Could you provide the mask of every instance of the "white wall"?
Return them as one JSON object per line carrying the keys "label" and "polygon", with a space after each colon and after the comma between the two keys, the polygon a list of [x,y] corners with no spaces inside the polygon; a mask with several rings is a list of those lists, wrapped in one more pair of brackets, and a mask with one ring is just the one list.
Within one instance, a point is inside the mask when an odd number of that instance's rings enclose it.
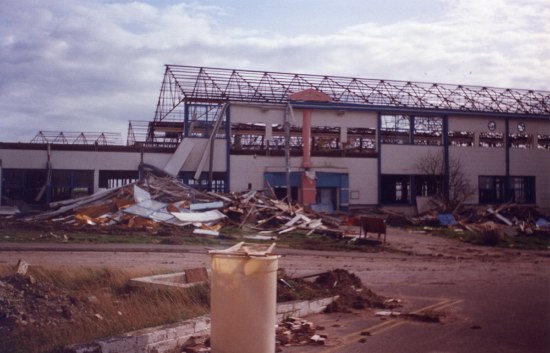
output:
{"label": "white wall", "polygon": [[[324,172],[347,173],[349,176],[349,184],[350,196],[352,191],[357,191],[359,198],[355,199],[350,199],[350,205],[369,204],[377,204],[377,160],[373,158],[348,158],[312,157],[313,171]],[[250,182],[252,189],[262,189],[265,187],[264,182],[264,172],[285,172],[285,161],[284,157],[276,157],[241,155],[231,155],[231,171],[230,175],[231,191],[241,191],[247,189]],[[300,171],[301,157],[292,157],[290,161],[291,171]]]}
{"label": "white wall", "polygon": [[405,145],[388,144],[382,144],[381,149],[381,164],[382,174],[420,174],[416,166],[420,160],[429,154],[442,156],[443,150],[442,146]]}
{"label": "white wall", "polygon": [[[51,161],[53,169],[96,170],[137,170],[140,164],[141,156],[139,152],[120,152],[51,150]],[[0,149],[0,157],[3,163],[3,168],[41,169],[46,167],[47,158],[47,154],[46,150]],[[207,139],[197,138],[191,139],[194,144],[192,152],[187,160],[184,164],[182,170],[194,171],[198,166],[203,153],[206,147]],[[225,140],[215,140],[214,153],[214,161],[213,166],[216,171],[226,171],[226,153],[227,149]],[[163,168],[171,156],[171,153],[150,153],[144,153],[144,163]],[[206,166],[208,168],[208,157]]]}

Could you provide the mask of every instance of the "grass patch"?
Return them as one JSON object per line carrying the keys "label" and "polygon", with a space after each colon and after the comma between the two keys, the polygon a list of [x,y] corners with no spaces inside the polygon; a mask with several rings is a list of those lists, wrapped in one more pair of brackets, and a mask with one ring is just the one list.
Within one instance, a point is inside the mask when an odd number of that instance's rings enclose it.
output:
{"label": "grass patch", "polygon": [[504,235],[502,232],[497,229],[491,229],[481,232],[464,231],[460,232],[455,231],[451,228],[430,228],[429,232],[433,235],[449,238],[477,245],[486,246],[505,248],[516,248],[522,250],[548,250],[550,247],[550,234],[547,232],[536,232],[530,235],[522,234],[511,236]]}
{"label": "grass patch", "polygon": [[30,267],[29,272],[30,276],[6,276],[7,268],[0,271],[4,291],[12,291],[9,303],[2,301],[0,352],[14,352],[42,353],[61,351],[63,346],[121,334],[130,331],[179,321],[206,314],[209,310],[209,285],[200,285],[186,289],[178,288],[168,288],[152,289],[129,286],[130,278],[151,274],[135,273],[105,269],[53,270]]}
{"label": "grass patch", "polygon": [[0,225],[0,242],[13,243],[65,243],[96,244],[144,244],[201,245],[212,245],[219,244],[222,238],[217,238],[193,235],[189,229],[160,229],[156,231],[136,230],[107,229],[101,230],[94,228],[81,230],[63,229],[48,229],[44,227],[33,227],[29,225],[25,227],[17,227],[13,225]]}
{"label": "grass patch", "polygon": [[331,236],[319,234],[306,235],[303,233],[295,232],[291,232],[286,234],[278,236],[276,241],[278,246],[287,246],[291,248],[311,250],[334,251],[348,251],[371,252],[377,252],[382,250],[381,246],[357,243],[353,242],[350,238],[346,238],[335,236]]}

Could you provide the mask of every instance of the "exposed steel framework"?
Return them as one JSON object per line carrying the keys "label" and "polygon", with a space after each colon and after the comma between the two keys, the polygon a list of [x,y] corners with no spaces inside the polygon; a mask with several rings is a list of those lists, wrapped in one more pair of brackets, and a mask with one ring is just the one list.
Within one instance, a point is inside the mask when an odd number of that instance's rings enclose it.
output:
{"label": "exposed steel framework", "polygon": [[[154,121],[148,127],[146,140],[151,143],[159,142],[155,132],[156,128],[162,129],[164,125],[175,122],[183,123],[185,115],[185,104],[218,106],[225,102],[243,102],[271,104],[286,104],[290,94],[310,89],[321,91],[332,98],[332,102],[322,105],[341,106],[354,106],[364,109],[388,111],[432,112],[441,113],[517,115],[526,117],[543,118],[550,118],[550,92],[542,91],[428,83],[303,74],[227,69],[176,65],[166,65],[165,72],[157,105]],[[188,116],[193,116],[193,112],[187,111]]]}
{"label": "exposed steel framework", "polygon": [[85,145],[118,145],[122,144],[122,139],[120,133],[98,132],[72,132],[40,131],[31,139],[30,143],[49,144],[62,144]]}

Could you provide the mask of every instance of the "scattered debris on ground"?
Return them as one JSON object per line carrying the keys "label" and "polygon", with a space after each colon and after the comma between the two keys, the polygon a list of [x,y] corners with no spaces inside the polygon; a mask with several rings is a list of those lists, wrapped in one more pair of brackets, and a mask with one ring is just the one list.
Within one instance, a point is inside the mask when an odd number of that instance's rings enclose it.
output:
{"label": "scattered debris on ground", "polygon": [[[329,296],[339,296],[334,302],[327,307],[326,313],[341,312],[350,312],[354,310],[362,310],[371,308],[390,309],[401,307],[401,301],[393,298],[387,299],[379,296],[369,289],[364,287],[360,279],[354,274],[342,269],[335,270],[299,277],[292,277],[287,275],[284,270],[279,271],[277,287],[277,302],[300,300],[309,300],[323,298]],[[276,328],[276,342],[279,352],[281,347],[288,346],[319,345],[325,345],[329,337],[322,333],[325,327],[317,326],[312,322],[299,317],[286,317]],[[194,337],[177,349],[173,353],[187,353],[210,352],[208,337]]]}
{"label": "scattered debris on ground", "polygon": [[325,345],[328,338],[327,335],[317,333],[323,330],[323,327],[316,326],[313,322],[305,320],[301,318],[293,317],[288,317],[276,327],[276,341],[277,347],[285,346],[306,345]]}
{"label": "scattered debris on ground", "polygon": [[[473,242],[485,245],[497,245],[502,239],[520,236],[537,236],[550,239],[550,211],[541,209],[534,206],[509,203],[498,206],[460,205],[451,211],[435,198],[426,197],[417,199],[418,216],[412,217],[385,208],[371,207],[344,213],[326,214],[296,203],[279,200],[269,186],[264,190],[251,190],[228,193],[202,192],[170,176],[160,176],[148,170],[142,180],[116,188],[103,190],[89,196],[50,203],[46,211],[21,212],[15,207],[7,206],[0,209],[1,227],[11,223],[19,229],[37,229],[43,231],[40,239],[66,242],[70,240],[62,231],[90,232],[110,234],[123,234],[136,231],[143,231],[149,234],[170,236],[193,235],[204,237],[232,236],[235,230],[241,231],[246,239],[271,241],[297,231],[307,236],[314,234],[349,239],[351,245],[381,245],[386,239],[386,225],[422,227],[427,232],[444,229],[458,234],[465,232],[477,235]],[[367,234],[378,234],[377,240]]]}
{"label": "scattered debris on ground", "polygon": [[[339,218],[329,216],[298,205],[279,200],[274,195],[270,196],[263,191],[251,190],[239,193],[222,194],[211,192],[202,192],[172,177],[161,177],[148,172],[143,180],[120,187],[101,191],[85,197],[50,203],[48,210],[29,214],[7,212],[0,214],[5,221],[12,221],[29,225],[48,230],[59,229],[75,230],[114,231],[142,230],[156,233],[163,229],[168,229],[167,234],[180,234],[185,233],[210,236],[219,236],[223,227],[230,226],[255,232],[257,237],[273,237],[294,231],[299,231],[309,234],[313,233],[342,235],[343,231],[338,228],[341,222]],[[48,234],[56,235],[51,230]]]}
{"label": "scattered debris on ground", "polygon": [[94,319],[94,312],[85,298],[79,298],[64,290],[38,280],[31,275],[27,273],[28,263],[20,261],[14,274],[6,276],[0,278],[0,336],[6,338],[18,334],[22,329],[31,328],[37,330],[48,328],[65,326],[74,322]]}

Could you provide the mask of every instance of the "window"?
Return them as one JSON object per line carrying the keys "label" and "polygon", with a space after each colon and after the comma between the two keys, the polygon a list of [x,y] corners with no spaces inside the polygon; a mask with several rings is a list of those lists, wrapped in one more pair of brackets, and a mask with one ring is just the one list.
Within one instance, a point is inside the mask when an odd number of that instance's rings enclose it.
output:
{"label": "window", "polygon": [[410,134],[411,124],[411,119],[409,116],[399,115],[381,115],[381,133],[382,143],[391,144],[409,144],[411,138]]}
{"label": "window", "polygon": [[47,171],[44,169],[8,169],[4,168],[2,171],[2,196],[5,202],[22,201],[31,204],[35,203],[46,202],[46,194],[47,194],[43,188],[46,184],[47,178]]}
{"label": "window", "polygon": [[340,127],[317,126],[311,127],[311,151],[312,155],[325,155],[328,153],[336,151],[336,152],[340,151]]}
{"label": "window", "polygon": [[[290,152],[294,152],[296,154],[301,154],[303,149],[302,138],[302,131],[300,127],[292,126],[290,128],[290,139],[289,143],[290,147]],[[284,151],[285,145],[285,134],[283,125],[274,125],[272,129],[272,143],[270,146],[271,149]]]}
{"label": "window", "polygon": [[437,195],[442,193],[442,177],[430,175],[418,175],[414,177],[415,182],[416,196],[432,196]]}
{"label": "window", "polygon": [[443,124],[443,119],[439,117],[414,117],[414,144],[418,145],[422,145],[441,146],[443,142],[442,140]]}
{"label": "window", "polygon": [[532,148],[532,136],[527,134],[521,133],[513,133],[509,135],[510,147],[515,148],[521,148],[525,149],[528,148]]}
{"label": "window", "polygon": [[241,153],[246,154],[247,152],[254,153],[262,151],[266,149],[265,132],[265,124],[250,124],[239,123],[231,125],[231,153]]}
{"label": "window", "polygon": [[479,176],[478,183],[479,181],[479,203],[501,203],[505,202],[505,177],[495,176]]}
{"label": "window", "polygon": [[535,190],[535,177],[516,177],[510,177],[510,192],[512,201],[518,203],[536,203]]}
{"label": "window", "polygon": [[474,132],[468,131],[449,131],[448,135],[449,141],[449,145],[452,146],[466,147],[470,147],[474,146]]}
{"label": "window", "polygon": [[347,133],[347,137],[348,141],[345,146],[346,153],[355,154],[362,154],[375,152],[376,148],[376,136],[375,129],[371,128],[348,128]]}
{"label": "window", "polygon": [[[193,104],[189,105],[188,129],[188,135],[191,137],[209,137],[211,132],[214,127],[216,119],[222,106],[220,105]],[[222,122],[216,134],[216,138],[225,138],[225,114],[222,118]]]}
{"label": "window", "polygon": [[89,195],[93,193],[94,177],[94,170],[52,170],[52,179],[51,200],[56,201],[74,198]]}
{"label": "window", "polygon": [[537,136],[537,148],[540,149],[550,149],[550,135],[544,135],[540,134],[538,135]]}
{"label": "window", "polygon": [[99,170],[99,188],[114,188],[122,186],[129,184],[138,180],[139,175],[138,171],[130,171],[108,170]]}
{"label": "window", "polygon": [[195,188],[199,190],[207,190],[212,191],[220,193],[226,192],[226,178],[227,174],[224,172],[213,172],[212,177],[212,184],[210,190],[208,189],[209,181],[209,173],[205,172],[201,173],[199,181],[194,179],[195,172],[181,172],[180,175],[181,180],[186,184]]}
{"label": "window", "polygon": [[381,184],[382,190],[382,203],[390,204],[401,203],[407,204],[410,203],[410,177],[407,175],[383,175]]}
{"label": "window", "polygon": [[502,133],[496,132],[481,132],[479,138],[479,146],[482,147],[503,147],[504,145],[504,136]]}
{"label": "window", "polygon": [[507,200],[505,193],[505,177],[499,176],[479,176],[479,203],[503,203],[509,201],[517,203],[536,203],[535,182],[535,176],[511,176],[508,183],[509,191],[509,196]]}

